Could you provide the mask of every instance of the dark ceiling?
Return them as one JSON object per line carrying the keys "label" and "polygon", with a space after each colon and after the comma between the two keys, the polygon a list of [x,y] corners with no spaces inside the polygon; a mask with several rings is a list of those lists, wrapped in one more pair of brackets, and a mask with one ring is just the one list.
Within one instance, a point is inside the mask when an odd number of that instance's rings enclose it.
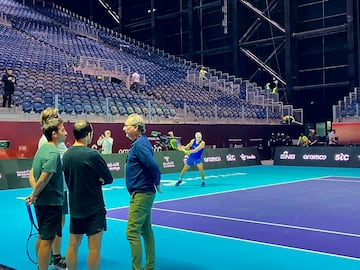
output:
{"label": "dark ceiling", "polygon": [[350,92],[355,86],[359,86],[360,39],[359,34],[359,0],[329,0],[325,1],[303,0],[135,0],[104,0],[121,18],[121,24],[115,22],[98,0],[83,1],[58,0],[54,2],[110,28],[121,32],[126,35],[175,55],[237,76],[264,85],[275,77],[280,81],[280,91],[283,101],[304,109],[305,122],[318,122],[332,119],[332,106]]}

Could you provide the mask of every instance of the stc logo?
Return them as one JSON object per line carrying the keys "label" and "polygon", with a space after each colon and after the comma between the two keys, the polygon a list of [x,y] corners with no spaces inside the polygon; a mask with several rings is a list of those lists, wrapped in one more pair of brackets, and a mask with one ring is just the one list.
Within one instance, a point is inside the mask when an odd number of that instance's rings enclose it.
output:
{"label": "stc logo", "polygon": [[226,156],[226,160],[229,162],[236,161],[236,156],[232,154],[227,154]]}
{"label": "stc logo", "polygon": [[335,157],[335,161],[348,161],[350,160],[350,156],[349,154],[339,153],[340,154],[336,154]]}
{"label": "stc logo", "polygon": [[284,151],[281,155],[280,153],[280,160],[294,160],[296,159],[296,155],[294,154],[289,154],[289,152],[288,151]]}

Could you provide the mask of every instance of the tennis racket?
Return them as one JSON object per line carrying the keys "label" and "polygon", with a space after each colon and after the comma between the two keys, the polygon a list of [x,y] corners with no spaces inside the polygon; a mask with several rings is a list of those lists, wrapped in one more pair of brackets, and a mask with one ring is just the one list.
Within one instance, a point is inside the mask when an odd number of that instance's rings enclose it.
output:
{"label": "tennis racket", "polygon": [[177,149],[178,151],[182,151],[185,155],[188,155],[190,150],[185,149],[185,146],[184,146],[180,144]]}
{"label": "tennis racket", "polygon": [[181,147],[181,144],[179,139],[175,138],[170,138],[169,141],[169,143],[172,148],[172,149],[177,150],[179,150],[179,147]]}
{"label": "tennis racket", "polygon": [[26,204],[27,210],[31,225],[30,230],[29,236],[28,236],[26,244],[26,252],[28,257],[32,263],[37,264],[36,247],[35,249],[37,238],[38,240],[39,234],[39,229],[34,219],[31,207],[31,205]]}

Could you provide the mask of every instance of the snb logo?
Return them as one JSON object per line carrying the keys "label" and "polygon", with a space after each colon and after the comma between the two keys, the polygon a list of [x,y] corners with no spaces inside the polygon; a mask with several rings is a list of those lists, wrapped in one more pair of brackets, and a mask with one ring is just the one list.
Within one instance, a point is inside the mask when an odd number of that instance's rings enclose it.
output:
{"label": "snb logo", "polygon": [[226,156],[226,160],[229,161],[236,161],[236,156],[232,154],[227,154]]}
{"label": "snb logo", "polygon": [[289,153],[288,151],[284,151],[281,155],[280,153],[280,159],[283,160],[295,160],[296,156],[295,154],[289,154]]}
{"label": "snb logo", "polygon": [[348,161],[350,160],[350,156],[349,154],[339,153],[340,154],[336,154],[335,157],[335,161]]}
{"label": "snb logo", "polygon": [[170,158],[169,156],[165,156],[163,157],[166,162],[169,162]]}

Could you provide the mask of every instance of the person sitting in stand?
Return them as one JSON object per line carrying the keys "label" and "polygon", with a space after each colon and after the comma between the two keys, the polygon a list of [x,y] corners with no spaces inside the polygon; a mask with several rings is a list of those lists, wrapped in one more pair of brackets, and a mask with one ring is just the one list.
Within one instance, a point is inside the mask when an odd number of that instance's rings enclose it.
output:
{"label": "person sitting in stand", "polygon": [[336,132],[335,130],[331,130],[328,136],[328,145],[330,146],[334,146],[338,144],[338,137],[336,136]]}
{"label": "person sitting in stand", "polygon": [[308,146],[308,138],[303,134],[305,133],[301,133],[298,139],[297,146]]}
{"label": "person sitting in stand", "polygon": [[309,129],[310,133],[309,131],[308,140],[308,146],[316,146],[318,142],[318,137],[314,129]]}

